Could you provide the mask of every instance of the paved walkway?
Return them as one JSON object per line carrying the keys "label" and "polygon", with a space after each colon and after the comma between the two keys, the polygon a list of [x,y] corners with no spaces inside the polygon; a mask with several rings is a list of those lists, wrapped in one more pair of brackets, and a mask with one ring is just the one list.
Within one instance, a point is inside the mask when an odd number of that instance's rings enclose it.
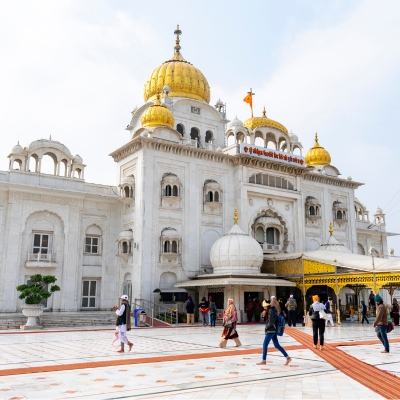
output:
{"label": "paved walkway", "polygon": [[[0,399],[44,399],[85,398],[102,399],[125,398],[187,398],[294,399],[341,399],[392,398],[387,393],[382,397],[364,384],[343,373],[340,366],[334,366],[309,347],[311,330],[298,326],[292,337],[286,334],[279,340],[294,360],[288,367],[283,365],[285,361],[279,352],[274,351],[268,354],[267,366],[258,366],[264,332],[263,325],[238,326],[243,347],[235,348],[233,342],[225,349],[218,349],[221,328],[190,327],[159,329],[138,329],[127,333],[135,345],[130,353],[118,354],[111,344],[113,330],[91,330],[62,332],[44,331],[36,333],[1,332],[0,337]],[[351,360],[357,359],[396,376],[400,376],[400,329],[396,328],[389,336],[392,341],[390,354],[381,354],[382,346],[377,343],[374,329],[369,325],[349,324],[326,329],[326,342],[334,345],[335,351]]]}

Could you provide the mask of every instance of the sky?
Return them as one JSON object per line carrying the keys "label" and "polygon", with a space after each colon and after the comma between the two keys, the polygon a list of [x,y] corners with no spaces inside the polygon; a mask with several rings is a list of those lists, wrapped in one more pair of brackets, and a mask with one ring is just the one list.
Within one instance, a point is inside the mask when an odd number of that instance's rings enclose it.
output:
{"label": "sky", "polygon": [[[79,154],[87,165],[85,172],[86,182],[116,185],[116,165],[108,154],[128,141],[130,136],[124,129],[130,120],[132,110],[143,103],[143,86],[152,70],[173,55],[174,38],[173,31],[178,23],[183,33],[181,37],[182,55],[202,71],[211,86],[211,105],[221,98],[226,104],[229,119],[237,117],[243,121],[250,116],[249,106],[242,101],[249,88],[253,88],[255,115],[261,115],[262,107],[266,107],[268,117],[277,120],[298,136],[306,151],[312,146],[315,132],[319,134],[320,144],[330,151],[333,165],[341,171],[342,177],[365,183],[355,194],[372,214],[379,205],[387,215],[387,231],[400,233],[400,158],[397,154],[400,147],[400,44],[400,1],[334,1],[325,2],[288,0],[281,2],[267,0],[247,2],[241,1],[124,1],[120,0],[46,1],[0,0],[0,46],[2,57],[0,68],[0,170],[8,170],[8,155],[18,140],[23,147],[35,140],[50,137],[66,145],[73,154]],[[400,257],[400,237],[389,238],[389,245]]]}

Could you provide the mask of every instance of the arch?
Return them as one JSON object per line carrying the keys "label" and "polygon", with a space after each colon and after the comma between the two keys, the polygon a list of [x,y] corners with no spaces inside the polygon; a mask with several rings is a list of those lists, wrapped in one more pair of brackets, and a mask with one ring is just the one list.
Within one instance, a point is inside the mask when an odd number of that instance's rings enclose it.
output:
{"label": "arch", "polygon": [[232,132],[231,132],[227,135],[226,140],[226,145],[229,146],[234,145],[236,141],[235,134]]}
{"label": "arch", "polygon": [[314,206],[310,206],[309,209],[309,215],[312,216],[316,215]]}
{"label": "arch", "polygon": [[166,185],[165,190],[165,196],[172,196],[172,192],[171,185]]}
{"label": "arch", "polygon": [[130,196],[130,191],[128,186],[125,186],[123,190],[124,190],[124,196],[125,198],[129,198]]}
{"label": "arch", "polygon": [[170,251],[170,243],[168,240],[164,242],[164,253],[169,253]]}
{"label": "arch", "polygon": [[216,191],[214,193],[214,200],[215,202],[219,202],[219,193],[220,192]]}
{"label": "arch", "polygon": [[179,195],[178,188],[175,184],[172,189],[172,196],[178,197]]}
{"label": "arch", "polygon": [[64,159],[62,159],[59,164],[60,165],[59,170],[59,176],[62,176],[67,177],[68,173],[68,160]]}
{"label": "arch", "polygon": [[337,211],[336,219],[340,219],[339,220],[343,219],[342,216],[342,211],[340,210]]}
{"label": "arch", "polygon": [[131,273],[127,272],[128,273],[125,273],[123,280],[124,283],[130,283],[132,279],[131,278]]}
{"label": "arch", "polygon": [[173,240],[171,246],[171,252],[174,253],[178,253],[178,246],[177,241]]}
{"label": "arch", "polygon": [[199,129],[195,127],[192,127],[191,129],[190,136],[192,140],[198,140],[199,138]]}
{"label": "arch", "polygon": [[[21,170],[22,168],[22,160],[18,159],[15,159],[12,164],[12,169],[15,170]],[[17,164],[17,168],[15,168],[15,163]]]}
{"label": "arch", "polygon": [[180,133],[182,137],[184,136],[184,132],[185,130],[183,124],[177,124],[176,130]]}
{"label": "arch", "polygon": [[265,239],[265,233],[263,227],[259,226],[256,229],[256,238],[255,238],[260,244],[264,243]]}
{"label": "arch", "polygon": [[302,150],[299,146],[295,145],[293,147],[293,152],[291,152],[295,155],[303,156],[302,155]]}
{"label": "arch", "polygon": [[[270,132],[268,132],[265,138],[265,147],[268,148],[273,148],[276,150],[278,150],[278,146],[276,137],[274,133]],[[272,144],[272,146],[269,145],[270,141]]]}
{"label": "arch", "polygon": [[207,143],[213,143],[213,132],[209,130],[207,132],[206,130],[205,141]]}
{"label": "arch", "polygon": [[39,164],[39,158],[36,154],[32,154],[29,158],[28,169],[29,172],[38,172]]}
{"label": "arch", "polygon": [[260,131],[256,131],[254,137],[254,142],[256,146],[265,147],[265,142],[263,133]]}
{"label": "arch", "polygon": [[122,244],[122,252],[123,254],[127,254],[128,252],[128,243],[125,241],[123,241]]}
{"label": "arch", "polygon": [[362,255],[366,255],[365,249],[363,245],[359,243],[357,243],[358,253],[358,254]]}
{"label": "arch", "polygon": [[207,196],[206,201],[209,202],[213,202],[213,192],[211,191],[210,190],[207,194]]}
{"label": "arch", "polygon": [[54,153],[52,153],[48,152],[44,154],[40,160],[40,168],[39,172],[43,174],[56,175],[57,165],[57,159]]}
{"label": "arch", "polygon": [[89,226],[88,226],[85,232],[88,235],[96,235],[101,236],[103,233],[102,229],[97,225],[93,224]]}
{"label": "arch", "polygon": [[243,132],[238,132],[236,135],[236,143],[245,143],[246,141],[246,137]]}
{"label": "arch", "polygon": [[171,272],[163,272],[160,276],[159,287],[161,290],[164,289],[173,289],[175,284],[177,283],[177,276],[175,273]]}

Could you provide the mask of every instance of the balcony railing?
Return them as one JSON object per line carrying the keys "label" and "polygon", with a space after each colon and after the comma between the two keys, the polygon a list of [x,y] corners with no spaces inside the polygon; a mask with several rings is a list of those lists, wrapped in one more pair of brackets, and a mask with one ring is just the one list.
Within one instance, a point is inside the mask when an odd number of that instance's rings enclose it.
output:
{"label": "balcony railing", "polygon": [[265,243],[261,243],[263,244],[260,244],[262,248],[264,253],[278,253],[281,246],[277,245]]}
{"label": "balcony railing", "polygon": [[51,262],[55,262],[56,260],[56,254],[45,254],[37,253],[35,254],[28,254],[28,261],[38,261]]}

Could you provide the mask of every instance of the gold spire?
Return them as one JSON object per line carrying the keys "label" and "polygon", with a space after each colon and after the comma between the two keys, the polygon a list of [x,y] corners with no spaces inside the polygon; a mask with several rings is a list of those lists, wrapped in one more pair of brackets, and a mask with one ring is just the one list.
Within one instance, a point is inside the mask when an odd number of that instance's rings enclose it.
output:
{"label": "gold spire", "polygon": [[177,25],[177,29],[174,32],[174,33],[176,36],[176,45],[174,46],[175,52],[175,54],[180,53],[180,49],[181,49],[179,36],[183,33],[182,32],[179,28],[179,25]]}
{"label": "gold spire", "polygon": [[333,228],[332,221],[330,221],[329,230],[330,236],[334,235],[333,234]]}
{"label": "gold spire", "polygon": [[237,224],[238,220],[238,214],[237,209],[238,208],[234,207],[234,216],[233,221],[234,219],[234,224]]}
{"label": "gold spire", "polygon": [[266,114],[266,110],[265,106],[264,106],[262,114],[263,114],[263,117],[267,117]]}

